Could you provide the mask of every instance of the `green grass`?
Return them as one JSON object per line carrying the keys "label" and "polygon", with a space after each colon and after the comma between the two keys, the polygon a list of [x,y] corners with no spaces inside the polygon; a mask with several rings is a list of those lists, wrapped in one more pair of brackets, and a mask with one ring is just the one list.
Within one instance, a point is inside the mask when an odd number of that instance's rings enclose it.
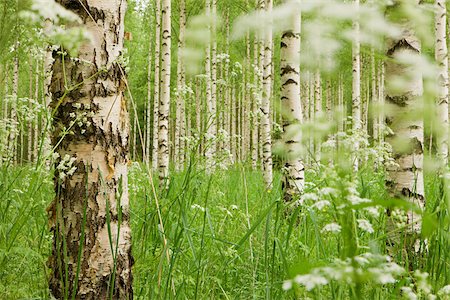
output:
{"label": "green grass", "polygon": [[[287,215],[281,199],[281,176],[276,173],[273,190],[265,190],[261,172],[239,166],[210,174],[192,169],[174,175],[169,190],[155,199],[152,184],[142,167],[136,164],[130,170],[129,187],[133,236],[134,274],[134,287],[135,299],[304,299],[308,297],[316,299],[397,299],[401,297],[400,287],[412,283],[410,274],[401,275],[396,284],[378,285],[366,280],[349,284],[334,282],[311,291],[296,285],[289,291],[282,290],[282,283],[298,274],[308,273],[313,267],[328,266],[337,258],[345,258],[348,252],[356,255],[367,252],[385,254],[385,217],[373,218],[366,215],[362,208],[356,210],[335,208],[340,203],[339,193],[333,196],[333,206],[321,210],[313,209],[307,204],[301,209],[294,209]],[[0,177],[0,299],[48,299],[46,261],[51,251],[51,237],[48,231],[46,209],[54,194],[51,173],[25,167],[21,168],[2,167]],[[425,257],[413,257],[412,265],[430,274],[432,288],[434,293],[450,282],[450,250],[448,207],[442,197],[439,178],[428,175],[426,184],[427,200],[426,228],[429,251]],[[358,177],[325,169],[308,174],[307,194],[330,186],[341,192],[346,189],[341,186],[353,179],[361,196],[382,205],[388,197],[385,191],[383,174],[374,173],[370,168],[363,168]],[[362,216],[370,220],[375,230],[371,235],[355,228],[355,220]],[[340,234],[321,233],[323,226],[331,222],[336,222],[343,226]],[[402,254],[393,257],[398,264],[407,268],[411,262],[404,261]]]}

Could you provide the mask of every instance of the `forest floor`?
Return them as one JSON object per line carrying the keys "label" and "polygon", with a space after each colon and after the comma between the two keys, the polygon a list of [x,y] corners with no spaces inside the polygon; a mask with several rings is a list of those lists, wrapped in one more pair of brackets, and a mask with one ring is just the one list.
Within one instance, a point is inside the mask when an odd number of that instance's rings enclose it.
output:
{"label": "forest floor", "polygon": [[[405,270],[393,275],[395,281],[373,278],[369,265],[356,267],[350,277],[322,282],[324,277],[308,277],[311,286],[286,281],[298,275],[311,273],[314,268],[326,266],[344,266],[349,253],[368,258],[387,253],[384,209],[387,197],[383,175],[363,166],[357,175],[342,173],[334,168],[323,168],[307,174],[307,184],[302,206],[286,208],[282,202],[280,173],[276,174],[272,190],[265,190],[261,173],[240,165],[210,174],[192,169],[174,175],[169,190],[161,195],[154,190],[152,182],[140,164],[133,164],[130,171],[129,184],[135,265],[133,270],[135,299],[307,299],[402,299],[410,291],[426,298],[450,283],[450,248],[448,212],[440,191],[440,179],[430,174],[426,183],[427,209],[424,219],[424,233],[428,239],[426,255],[406,258],[401,250],[392,256],[395,262]],[[4,168],[0,171],[0,299],[48,299],[47,279],[50,271],[45,264],[50,253],[52,238],[48,229],[46,208],[54,196],[52,174],[28,167]],[[338,197],[349,193],[361,200],[357,207],[346,208]],[[423,284],[428,284],[429,292],[419,283],[429,273]],[[365,203],[368,198],[373,205],[371,210]],[[365,226],[361,220],[368,220],[370,227]],[[334,230],[328,224],[339,225]],[[440,299],[448,299],[442,292]],[[299,276],[297,283],[306,277]],[[377,268],[384,263],[377,263]]]}

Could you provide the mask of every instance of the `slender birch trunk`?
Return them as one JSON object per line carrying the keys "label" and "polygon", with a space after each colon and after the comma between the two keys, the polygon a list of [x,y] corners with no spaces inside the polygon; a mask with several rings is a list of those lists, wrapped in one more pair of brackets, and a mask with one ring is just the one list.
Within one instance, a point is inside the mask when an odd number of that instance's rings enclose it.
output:
{"label": "slender birch trunk", "polygon": [[162,0],[162,43],[161,52],[162,56],[161,61],[161,96],[159,110],[158,151],[158,161],[160,185],[163,187],[168,187],[169,167],[169,124],[170,102],[170,91],[171,87],[170,83],[171,71],[171,0]]}
{"label": "slender birch trunk", "polygon": [[[212,132],[216,137],[220,126],[220,125],[217,119],[217,85],[217,42],[216,38],[217,22],[217,0],[211,0],[212,25],[211,30],[211,37],[212,41],[211,48],[211,103],[213,107],[212,111],[213,119],[213,127]],[[214,147],[212,147],[213,155],[214,156],[218,150],[222,152],[223,149],[217,149],[218,148],[216,143],[214,143]]]}
{"label": "slender birch trunk", "polygon": [[283,118],[284,141],[286,153],[285,170],[283,183],[284,191],[284,199],[287,203],[293,200],[303,191],[304,183],[304,166],[302,161],[299,156],[302,136],[301,131],[297,126],[303,122],[300,94],[300,42],[301,20],[300,15],[294,15],[290,30],[283,32],[281,40],[281,103],[285,114]]}
{"label": "slender birch trunk", "polygon": [[252,162],[252,169],[256,171],[258,160],[259,135],[259,113],[258,111],[260,99],[259,93],[260,85],[259,86],[260,78],[259,73],[261,73],[259,66],[259,41],[255,36],[254,45],[254,55],[253,66],[254,70],[252,101],[252,138],[251,136],[252,144],[251,148]]}
{"label": "slender birch trunk", "polygon": [[175,166],[178,171],[184,164],[184,149],[185,115],[185,79],[185,72],[183,56],[182,52],[184,48],[185,41],[184,34],[185,36],[186,18],[186,11],[185,0],[180,0],[179,4],[180,14],[179,20],[180,22],[179,32],[178,47],[177,79],[177,91],[176,114],[175,139],[174,152]]}
{"label": "slender birch trunk", "polygon": [[[32,148],[33,128],[34,130],[33,124],[34,120],[28,120],[27,123],[28,123],[27,134],[27,162],[30,163],[32,162]],[[34,95],[33,90],[34,77],[33,76],[33,65],[31,56],[30,55],[29,62],[29,94],[28,107],[31,111],[33,109],[33,105],[32,100]]]}
{"label": "slender birch trunk", "polygon": [[[146,132],[145,130],[146,137],[145,150],[143,159],[146,164],[151,168],[151,141],[152,125],[151,121],[152,111],[152,94],[151,90],[152,80],[152,71],[153,73],[152,66],[152,48],[154,41],[152,32],[149,29],[149,35],[148,62],[147,66],[148,70],[147,75],[147,98],[146,121]],[[150,10],[152,7],[150,3]],[[156,85],[155,88],[156,90]]]}
{"label": "slender birch trunk", "polygon": [[160,78],[161,72],[160,68],[161,52],[161,0],[155,0],[155,39],[154,62],[154,87],[153,110],[153,123],[152,154],[152,166],[154,171],[158,170],[159,138],[159,106],[161,85]]}
{"label": "slender birch trunk", "polygon": [[[355,35],[353,42],[352,51],[352,134],[357,134],[361,129],[361,69],[360,46],[360,39],[359,35],[360,27],[359,20],[355,20],[353,23],[353,28]],[[353,165],[355,170],[358,170],[358,158],[353,156]],[[359,143],[355,140],[354,151],[356,152],[359,148]],[[360,0],[354,0],[354,4],[358,10],[359,8]]]}
{"label": "slender birch trunk", "polygon": [[[266,29],[264,36],[264,48],[263,71],[263,80],[262,97],[261,110],[262,114],[261,119],[262,141],[263,174],[265,183],[268,189],[272,188],[273,175],[272,156],[271,123],[270,114],[271,93],[272,77],[272,29],[270,27]],[[272,0],[266,0],[266,4],[265,8],[267,13],[271,14],[273,4]]]}
{"label": "slender birch trunk", "polygon": [[437,110],[438,114],[439,130],[436,130],[437,134],[438,155],[439,159],[443,166],[447,166],[448,162],[448,154],[449,114],[448,100],[449,94],[448,58],[447,39],[447,20],[446,0],[436,0],[435,3],[436,6],[435,19],[436,46],[435,53],[436,60],[439,67],[439,75],[438,82],[439,84]]}
{"label": "slender birch trunk", "polygon": [[[38,117],[37,117],[34,122],[34,127],[33,134],[34,132],[32,149],[33,151],[33,156],[34,162],[37,162],[39,145],[38,142],[39,122],[39,117]],[[36,65],[35,70],[36,72],[35,77],[35,81],[34,92],[35,90],[34,98],[37,104],[38,102],[39,104],[39,71],[40,73],[39,66],[39,59],[36,59]],[[40,118],[42,118],[41,114]]]}
{"label": "slender birch trunk", "polygon": [[[411,55],[420,55],[421,49],[420,41],[411,27],[412,20],[404,18],[398,22],[403,28],[402,34],[397,38],[389,40],[386,54],[388,58],[385,63],[386,73],[385,84],[386,102],[392,106],[386,120],[393,133],[386,137],[386,141],[392,145],[394,158],[396,163],[387,168],[388,176],[386,184],[392,197],[405,197],[423,210],[425,202],[423,170],[424,148],[424,130],[422,114],[423,105],[422,100],[423,89],[422,72],[408,64],[400,63],[397,58],[403,53],[407,53]],[[420,232],[421,226],[421,216],[408,210],[407,215],[407,225],[405,236],[412,235],[411,244],[407,244],[407,248],[411,247]],[[408,82],[400,89],[392,85],[392,82],[397,82],[399,75],[403,78],[408,78]],[[404,9],[401,4],[388,8],[388,16],[397,14],[397,10]],[[418,0],[413,3],[420,3]]]}
{"label": "slender birch trunk", "polygon": [[[49,209],[49,222],[53,236],[53,248],[49,263],[52,270],[49,283],[52,296],[57,299],[133,299],[131,267],[133,263],[131,252],[131,234],[127,176],[128,156],[129,123],[125,92],[125,81],[123,68],[118,62],[123,50],[124,20],[126,9],[126,0],[105,2],[101,1],[89,1],[84,4],[86,10],[72,4],[74,2],[61,2],[64,7],[79,15],[85,29],[92,37],[92,41],[86,42],[79,49],[80,62],[75,62],[62,55],[57,50],[53,52],[54,60],[50,89],[52,96],[51,106],[55,110],[54,121],[53,142],[60,157],[57,162],[54,179],[56,196]],[[87,116],[88,121],[81,125],[77,124],[71,128],[76,133],[60,140],[60,134],[79,115]],[[71,90],[65,89],[81,83],[78,88]],[[100,75],[99,68],[107,70]]]}
{"label": "slender birch trunk", "polygon": [[[315,101],[312,101],[312,102],[314,106],[314,118],[315,122],[319,122],[323,112],[322,105],[322,83],[321,74],[319,70],[315,71],[314,83],[312,86],[314,90],[312,96]],[[315,158],[316,162],[320,162],[321,160],[321,138],[318,132],[314,132],[315,150]]]}
{"label": "slender birch trunk", "polygon": [[18,129],[17,108],[18,95],[19,79],[19,64],[18,49],[19,45],[18,40],[15,45],[15,51],[16,55],[14,57],[13,75],[12,100],[10,116],[11,122],[12,122],[9,137],[9,149],[8,151],[9,155],[9,159],[13,164],[17,164],[17,133]]}
{"label": "slender birch trunk", "polygon": [[[208,172],[212,172],[215,167],[214,157],[216,152],[216,108],[215,95],[213,95],[213,85],[215,85],[212,69],[212,49],[211,42],[213,34],[213,30],[214,26],[208,26],[209,32],[209,40],[206,49],[205,67],[206,75],[206,93],[207,115],[207,121],[206,128],[207,126],[206,143],[206,168]],[[211,18],[211,0],[206,0],[206,14],[208,18]]]}
{"label": "slender birch trunk", "polygon": [[380,131],[378,119],[380,108],[380,104],[378,95],[377,90],[377,76],[376,67],[375,52],[374,48],[371,48],[370,58],[371,60],[371,98],[373,105],[374,109],[376,113],[372,115],[372,131],[373,131],[372,135],[374,143],[375,144],[377,144],[378,140],[379,132]]}

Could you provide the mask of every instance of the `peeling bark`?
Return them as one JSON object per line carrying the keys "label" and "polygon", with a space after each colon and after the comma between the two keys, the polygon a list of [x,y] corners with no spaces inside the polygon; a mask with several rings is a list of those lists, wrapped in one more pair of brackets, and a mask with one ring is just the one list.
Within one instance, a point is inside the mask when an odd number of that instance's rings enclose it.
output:
{"label": "peeling bark", "polygon": [[[134,262],[131,253],[131,236],[127,179],[129,127],[128,113],[124,93],[126,85],[123,70],[118,61],[122,54],[126,0],[109,2],[99,1],[57,1],[67,9],[77,14],[83,21],[83,28],[92,35],[92,41],[86,42],[79,49],[79,60],[72,60],[69,55],[62,55],[60,51],[52,51],[54,62],[51,66],[51,82],[48,95],[51,96],[51,106],[55,113],[53,122],[54,128],[52,141],[60,155],[55,172],[55,188],[56,196],[49,209],[49,222],[53,236],[53,251],[48,263],[52,271],[49,284],[52,295],[58,299],[66,299],[72,296],[76,299],[133,299],[131,268]],[[80,122],[76,121],[72,127],[73,135],[68,135],[61,139],[61,133],[79,116],[83,116]],[[72,159],[73,170],[66,156]]]}

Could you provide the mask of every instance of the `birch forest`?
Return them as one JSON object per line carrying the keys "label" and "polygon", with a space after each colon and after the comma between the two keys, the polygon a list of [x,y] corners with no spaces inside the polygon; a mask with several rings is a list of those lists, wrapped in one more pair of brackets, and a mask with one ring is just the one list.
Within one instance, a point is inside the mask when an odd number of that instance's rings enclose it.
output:
{"label": "birch forest", "polygon": [[450,18],[447,0],[0,0],[0,299],[411,299],[450,300],[449,56],[448,51]]}

